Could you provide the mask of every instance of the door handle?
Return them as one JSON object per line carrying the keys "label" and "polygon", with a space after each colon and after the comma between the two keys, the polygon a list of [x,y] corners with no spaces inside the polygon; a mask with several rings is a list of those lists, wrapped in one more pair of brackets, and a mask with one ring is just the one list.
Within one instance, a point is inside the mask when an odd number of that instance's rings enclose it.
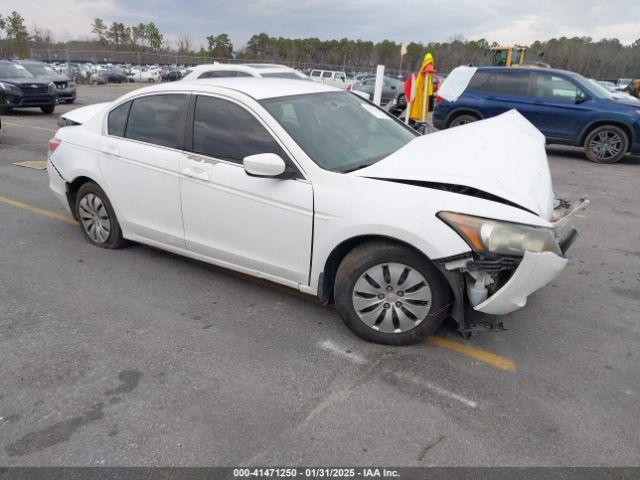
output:
{"label": "door handle", "polygon": [[102,147],[102,151],[107,154],[112,155],[119,156],[119,150],[116,146],[112,145],[103,145]]}
{"label": "door handle", "polygon": [[209,181],[210,179],[209,175],[203,168],[190,166],[183,169],[182,172],[185,176],[187,176],[205,181]]}

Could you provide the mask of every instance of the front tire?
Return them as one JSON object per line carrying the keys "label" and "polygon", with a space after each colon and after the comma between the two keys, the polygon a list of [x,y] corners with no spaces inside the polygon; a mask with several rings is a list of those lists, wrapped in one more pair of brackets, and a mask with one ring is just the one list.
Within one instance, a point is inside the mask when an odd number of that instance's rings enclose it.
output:
{"label": "front tire", "polygon": [[55,109],[55,105],[47,105],[40,107],[40,108],[43,114],[50,114],[54,113]]}
{"label": "front tire", "polygon": [[75,209],[84,237],[92,244],[101,248],[116,249],[121,248],[126,245],[127,241],[123,238],[121,229],[112,206],[105,192],[95,182],[86,182],[77,191]]}
{"label": "front tire", "polygon": [[627,135],[621,128],[611,125],[605,125],[596,128],[589,133],[586,137],[583,146],[587,157],[590,161],[598,163],[609,164],[618,162],[627,152],[629,148],[629,140]]}
{"label": "front tire", "polygon": [[450,295],[446,282],[433,264],[417,252],[393,242],[381,240],[367,242],[353,249],[342,261],[337,271],[334,292],[337,310],[348,328],[359,337],[371,342],[392,345],[406,345],[422,341],[439,327],[447,314]]}

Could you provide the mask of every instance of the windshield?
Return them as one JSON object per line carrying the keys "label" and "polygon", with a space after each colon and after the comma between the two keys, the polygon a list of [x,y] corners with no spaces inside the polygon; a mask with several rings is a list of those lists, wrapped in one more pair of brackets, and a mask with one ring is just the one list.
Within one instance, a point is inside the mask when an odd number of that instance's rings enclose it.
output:
{"label": "windshield", "polygon": [[579,74],[575,74],[571,76],[578,84],[586,89],[590,93],[597,98],[604,99],[612,99],[612,95],[611,92],[594,80],[586,78]]}
{"label": "windshield", "polygon": [[53,69],[46,65],[42,64],[29,64],[24,66],[29,72],[35,76],[47,76],[58,75]]}
{"label": "windshield", "polygon": [[21,65],[10,63],[0,63],[0,78],[8,79],[13,78],[33,78],[33,75],[30,73]]}
{"label": "windshield", "polygon": [[419,135],[385,112],[364,100],[356,95],[344,92],[324,93],[300,95],[262,100],[261,103],[317,165],[324,169],[339,172],[346,172],[373,164],[399,149]]}

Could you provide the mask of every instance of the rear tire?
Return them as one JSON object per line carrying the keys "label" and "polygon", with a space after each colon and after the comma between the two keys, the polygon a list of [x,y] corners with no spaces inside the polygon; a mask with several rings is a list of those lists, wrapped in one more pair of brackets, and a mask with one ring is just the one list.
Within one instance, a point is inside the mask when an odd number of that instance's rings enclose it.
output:
{"label": "rear tire", "polygon": [[449,128],[455,127],[466,124],[474,122],[480,119],[474,115],[470,114],[461,114],[454,117],[449,123]]}
{"label": "rear tire", "polygon": [[597,163],[609,164],[618,162],[627,152],[629,148],[629,140],[627,134],[619,127],[612,125],[603,125],[592,130],[585,138],[583,146],[587,157],[590,161]]}
{"label": "rear tire", "polygon": [[50,114],[54,113],[55,109],[55,105],[47,105],[40,107],[40,108],[43,114]]}
{"label": "rear tire", "polygon": [[334,294],[337,309],[346,326],[355,334],[367,341],[390,345],[406,345],[422,341],[439,327],[447,314],[450,296],[448,285],[434,265],[419,253],[391,241],[376,240],[364,243],[353,249],[341,262],[336,275]]}
{"label": "rear tire", "polygon": [[121,229],[113,208],[105,192],[95,182],[86,182],[79,189],[76,196],[75,212],[80,224],[81,229],[85,238],[90,243],[101,248],[116,249],[121,248],[127,245],[127,241],[123,238]]}

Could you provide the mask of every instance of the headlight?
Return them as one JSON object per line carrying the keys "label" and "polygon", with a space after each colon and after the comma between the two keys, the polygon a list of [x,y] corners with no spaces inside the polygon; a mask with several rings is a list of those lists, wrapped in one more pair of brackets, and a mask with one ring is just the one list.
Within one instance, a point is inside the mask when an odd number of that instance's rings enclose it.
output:
{"label": "headlight", "polygon": [[0,89],[5,91],[18,90],[19,92],[19,88],[14,84],[5,82],[0,82]]}
{"label": "headlight", "polygon": [[551,229],[501,221],[450,212],[441,212],[437,215],[461,236],[473,250],[479,253],[491,253],[503,255],[511,255],[522,256],[526,251],[535,252],[553,252],[561,257],[562,253]]}

